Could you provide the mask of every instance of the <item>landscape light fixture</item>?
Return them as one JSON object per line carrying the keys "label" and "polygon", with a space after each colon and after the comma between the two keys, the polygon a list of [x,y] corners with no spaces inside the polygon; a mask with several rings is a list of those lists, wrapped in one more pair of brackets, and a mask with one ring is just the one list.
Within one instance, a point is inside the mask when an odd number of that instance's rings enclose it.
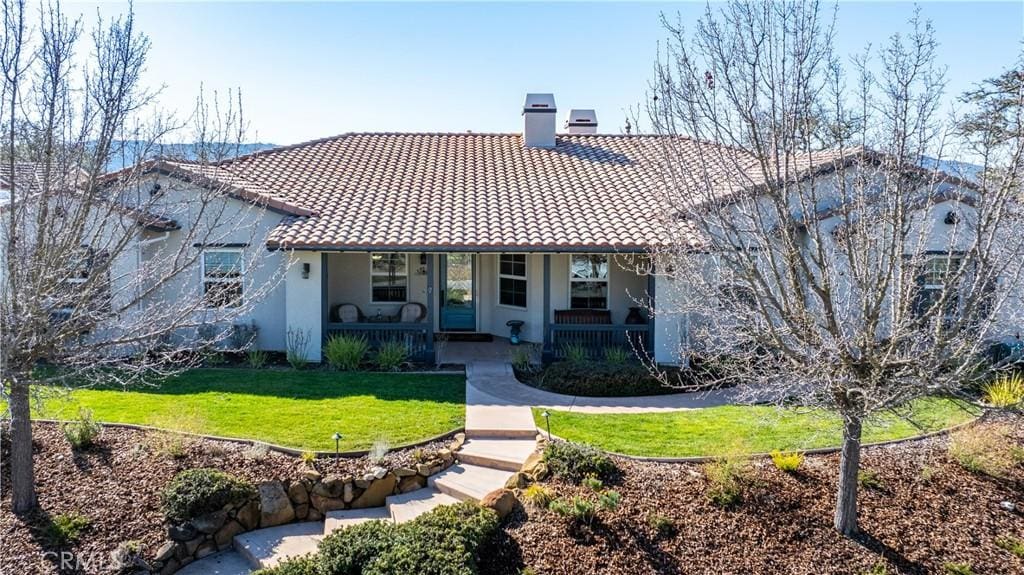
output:
{"label": "landscape light fixture", "polygon": [[340,441],[342,438],[342,434],[335,432],[332,437],[334,440],[336,445],[335,452],[336,458],[339,457],[340,451]]}
{"label": "landscape light fixture", "polygon": [[551,441],[552,439],[550,428],[550,413],[546,410],[540,415],[546,420],[546,426],[547,430],[548,440]]}

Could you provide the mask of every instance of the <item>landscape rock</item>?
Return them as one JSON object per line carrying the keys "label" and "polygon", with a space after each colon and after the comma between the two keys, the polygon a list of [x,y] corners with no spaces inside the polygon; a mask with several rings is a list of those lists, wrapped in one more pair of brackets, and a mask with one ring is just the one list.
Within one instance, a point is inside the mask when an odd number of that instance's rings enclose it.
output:
{"label": "landscape rock", "polygon": [[361,479],[354,479],[354,486],[360,489],[365,489],[371,485],[372,479],[370,480],[359,478]]}
{"label": "landscape rock", "polygon": [[195,558],[200,559],[210,555],[214,553],[219,549],[216,543],[212,541],[208,541],[199,546],[195,553]]}
{"label": "landscape rock", "polygon": [[384,478],[375,481],[357,498],[352,503],[351,507],[355,509],[384,506],[385,498],[393,493],[397,482],[397,477],[393,474],[388,473]]}
{"label": "landscape rock", "polygon": [[192,526],[201,533],[211,534],[217,531],[225,522],[228,516],[227,512],[223,510],[219,510],[214,512],[203,515],[191,521]]}
{"label": "landscape rock", "polygon": [[311,496],[311,503],[314,508],[320,512],[324,513],[345,508],[345,503],[342,499],[338,498],[322,497],[315,494]]}
{"label": "landscape rock", "polygon": [[416,470],[414,469],[404,467],[400,467],[393,470],[393,472],[397,477],[402,478],[415,475],[417,474]]}
{"label": "landscape rock", "polygon": [[295,514],[293,507],[281,481],[268,481],[260,484],[258,488],[260,499],[260,527],[269,527],[283,524],[294,520]]}
{"label": "landscape rock", "polygon": [[425,487],[427,483],[427,478],[417,475],[402,477],[398,484],[398,491],[401,493],[406,493]]}
{"label": "landscape rock", "polygon": [[168,526],[167,531],[168,536],[172,541],[181,542],[187,541],[192,539],[197,535],[197,530],[189,522],[184,524],[177,524]]}
{"label": "landscape rock", "polygon": [[295,505],[295,511],[296,519],[300,521],[306,519],[310,508],[310,504],[306,503]]}
{"label": "landscape rock", "polygon": [[236,516],[237,521],[244,527],[246,531],[253,530],[257,528],[259,524],[260,514],[259,503],[255,500],[251,500],[239,509]]}
{"label": "landscape rock", "polygon": [[348,482],[344,484],[343,493],[343,500],[345,503],[349,503],[355,498],[354,491],[354,487],[352,482]]}
{"label": "landscape rock", "polygon": [[550,473],[548,465],[544,462],[540,462],[534,469],[534,471],[529,475],[532,481],[540,481],[546,478]]}
{"label": "landscape rock", "polygon": [[480,502],[481,506],[495,511],[500,519],[507,517],[514,509],[517,503],[517,499],[511,490],[502,488],[493,491],[484,496]]}
{"label": "landscape rock", "polygon": [[245,532],[245,528],[237,521],[228,521],[218,530],[214,536],[214,540],[218,547],[221,548],[231,545],[234,536],[239,534]]}
{"label": "landscape rock", "polygon": [[170,557],[161,569],[161,575],[167,575],[176,572],[181,566],[180,562],[176,559]]}
{"label": "landscape rock", "polygon": [[184,548],[184,555],[189,557],[194,555],[199,546],[207,539],[203,536],[199,536],[194,539],[189,541],[185,543]]}
{"label": "landscape rock", "polygon": [[455,452],[459,450],[464,445],[466,438],[465,433],[456,433],[453,439],[449,446],[449,451]]}
{"label": "landscape rock", "polygon": [[164,562],[172,558],[174,554],[176,545],[173,541],[167,541],[157,551],[153,560],[160,562]]}
{"label": "landscape rock", "polygon": [[543,462],[542,459],[542,453],[534,450],[526,459],[519,470],[531,476],[535,470],[537,465]]}
{"label": "landscape rock", "polygon": [[322,476],[319,472],[314,469],[307,468],[307,469],[303,471],[301,477],[305,480],[310,482],[314,484],[320,482],[322,478]]}
{"label": "landscape rock", "polygon": [[301,504],[305,504],[309,502],[309,495],[304,484],[298,481],[296,481],[291,483],[288,489],[288,495],[292,502],[297,505]]}
{"label": "landscape rock", "polygon": [[336,498],[341,496],[345,484],[343,478],[339,476],[329,476],[322,481],[314,485],[311,493],[324,497]]}
{"label": "landscape rock", "polygon": [[505,488],[508,489],[523,489],[529,485],[530,479],[524,472],[516,472],[506,481]]}
{"label": "landscape rock", "polygon": [[308,512],[306,519],[308,521],[318,521],[323,519],[323,514],[316,509],[311,507]]}
{"label": "landscape rock", "polygon": [[426,477],[430,475],[430,466],[424,463],[416,464],[416,469],[418,474],[422,476]]}
{"label": "landscape rock", "polygon": [[370,475],[371,473],[374,479],[383,479],[388,472],[386,468],[380,466],[376,466],[370,470]]}

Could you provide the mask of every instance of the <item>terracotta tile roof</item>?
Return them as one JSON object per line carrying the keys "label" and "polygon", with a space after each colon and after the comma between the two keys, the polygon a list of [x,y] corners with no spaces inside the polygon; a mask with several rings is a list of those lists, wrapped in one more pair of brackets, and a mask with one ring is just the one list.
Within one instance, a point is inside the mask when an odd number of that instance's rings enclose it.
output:
{"label": "terracotta tile roof", "polygon": [[[701,161],[705,167],[720,164],[723,168],[708,170],[693,201],[727,201],[742,194],[759,193],[779,183],[766,180],[755,157],[745,151],[683,138],[613,135],[558,135],[555,148],[525,148],[520,134],[444,133],[353,133],[259,152],[213,164],[160,161],[150,167],[209,186],[222,186],[232,194],[287,214],[268,239],[269,248],[376,250],[442,249],[552,251],[583,250],[639,251],[682,237],[694,248],[703,243],[694,226],[672,212],[663,192],[668,177]],[[878,162],[881,156],[861,149],[816,152],[813,157],[796,158],[789,170],[797,181],[857,161]],[[673,166],[663,170],[664,145],[672,145]],[[665,225],[682,227],[668,234]]]}
{"label": "terracotta tile roof", "polygon": [[660,176],[649,156],[651,136],[559,135],[556,148],[524,148],[520,134],[431,133],[350,134],[262,152],[196,169],[197,173],[315,212],[315,217],[286,217],[267,242],[271,247],[373,249],[463,248],[476,250],[499,249],[547,250],[592,248],[636,251],[665,239],[658,216]]}

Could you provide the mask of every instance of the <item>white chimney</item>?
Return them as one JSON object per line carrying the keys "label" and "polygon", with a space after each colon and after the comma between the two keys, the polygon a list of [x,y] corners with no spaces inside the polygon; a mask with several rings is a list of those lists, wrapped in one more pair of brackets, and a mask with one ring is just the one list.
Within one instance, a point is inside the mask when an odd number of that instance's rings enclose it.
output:
{"label": "white chimney", "polygon": [[556,120],[557,110],[553,94],[547,93],[528,93],[523,107],[524,127],[523,138],[525,147],[537,147],[550,148],[555,146]]}
{"label": "white chimney", "polygon": [[595,111],[591,109],[574,109],[570,111],[569,118],[566,124],[568,128],[568,133],[572,135],[579,134],[596,134],[598,125]]}

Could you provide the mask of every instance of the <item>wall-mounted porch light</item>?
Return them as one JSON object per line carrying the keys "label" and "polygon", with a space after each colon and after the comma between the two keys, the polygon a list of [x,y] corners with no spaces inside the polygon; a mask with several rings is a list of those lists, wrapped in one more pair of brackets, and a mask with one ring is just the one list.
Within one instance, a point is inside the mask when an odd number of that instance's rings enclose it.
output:
{"label": "wall-mounted porch light", "polygon": [[310,271],[311,267],[309,263],[303,263],[302,266],[302,278],[307,280],[310,276]]}

